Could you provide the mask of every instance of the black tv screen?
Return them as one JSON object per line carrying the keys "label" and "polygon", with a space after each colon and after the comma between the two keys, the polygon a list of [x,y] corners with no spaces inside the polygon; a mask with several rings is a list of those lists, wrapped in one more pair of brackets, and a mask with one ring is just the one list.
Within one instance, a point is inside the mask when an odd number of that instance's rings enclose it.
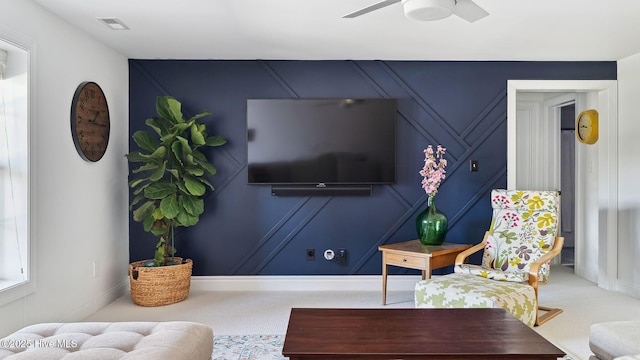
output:
{"label": "black tv screen", "polygon": [[249,184],[390,184],[396,182],[396,125],[397,99],[247,99],[248,179]]}

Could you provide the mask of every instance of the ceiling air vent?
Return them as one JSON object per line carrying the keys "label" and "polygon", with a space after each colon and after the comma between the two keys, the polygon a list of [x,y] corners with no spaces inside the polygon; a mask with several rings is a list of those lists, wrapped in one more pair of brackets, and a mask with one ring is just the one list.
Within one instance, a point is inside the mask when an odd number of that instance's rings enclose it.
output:
{"label": "ceiling air vent", "polygon": [[113,30],[129,30],[129,27],[126,25],[120,20],[116,18],[96,18],[100,21]]}

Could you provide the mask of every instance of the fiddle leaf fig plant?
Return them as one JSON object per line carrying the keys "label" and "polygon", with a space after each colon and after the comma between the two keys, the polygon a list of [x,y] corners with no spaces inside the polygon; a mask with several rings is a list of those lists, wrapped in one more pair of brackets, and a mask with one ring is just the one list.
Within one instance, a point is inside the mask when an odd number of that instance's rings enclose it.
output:
{"label": "fiddle leaf fig plant", "polygon": [[131,136],[141,150],[131,152],[125,155],[130,163],[139,163],[140,166],[132,170],[129,183],[134,195],[130,205],[134,220],[143,224],[144,230],[158,237],[154,259],[152,266],[174,265],[173,257],[176,252],[174,245],[174,228],[179,227],[189,227],[197,224],[201,215],[204,211],[204,201],[202,197],[208,189],[215,190],[207,178],[216,174],[216,169],[211,164],[204,153],[199,150],[204,147],[216,147],[225,144],[226,140],[220,136],[211,136],[207,134],[205,124],[197,122],[202,118],[212,113],[204,111],[188,119],[184,118],[180,102],[171,96],[161,96],[156,99],[156,116],[146,120],[146,124],[152,131],[137,131]]}

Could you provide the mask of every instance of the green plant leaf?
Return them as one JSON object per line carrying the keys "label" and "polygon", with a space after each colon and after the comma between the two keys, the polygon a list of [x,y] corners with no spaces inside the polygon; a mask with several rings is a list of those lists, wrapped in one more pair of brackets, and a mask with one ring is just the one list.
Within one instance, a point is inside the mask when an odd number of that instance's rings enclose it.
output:
{"label": "green plant leaf", "polygon": [[158,166],[156,170],[149,176],[149,180],[154,182],[158,181],[164,177],[165,173],[166,166],[166,162],[164,162],[159,166]]}
{"label": "green plant leaf", "polygon": [[173,125],[170,131],[172,134],[176,135],[184,133],[185,130],[191,127],[191,124],[189,123],[180,123]]}
{"label": "green plant leaf", "polygon": [[154,152],[157,147],[157,142],[155,138],[149,133],[145,131],[140,130],[135,132],[132,137],[135,143],[141,148],[150,152]]}
{"label": "green plant leaf", "polygon": [[160,161],[164,160],[166,153],[167,150],[165,146],[159,146],[154,152],[149,155],[146,155],[142,154],[143,157],[147,157],[150,160],[155,160]]}
{"label": "green plant leaf", "polygon": [[197,124],[193,124],[190,129],[191,129],[191,139],[194,144],[199,146],[201,145],[205,145],[206,143],[205,138],[202,133],[204,130],[204,126],[201,127],[203,127],[202,131]]}
{"label": "green plant leaf", "polygon": [[158,168],[158,164],[154,163],[146,163],[148,164],[141,165],[141,166],[137,168],[132,170],[133,175],[134,174],[150,170],[154,170]]}
{"label": "green plant leaf", "polygon": [[130,206],[130,210],[131,209],[141,201],[145,199],[144,195],[136,195],[131,202]]}
{"label": "green plant leaf", "polygon": [[147,198],[152,199],[161,199],[172,194],[176,193],[176,188],[175,184],[162,182],[158,182],[150,184],[145,190],[144,193]]}
{"label": "green plant leaf", "polygon": [[196,164],[202,168],[204,170],[211,176],[216,174],[216,168],[214,167],[209,163],[205,160],[205,161],[199,159],[194,156]]}
{"label": "green plant leaf", "polygon": [[[153,235],[158,236],[163,236],[168,231],[164,228],[158,228],[152,227],[152,229],[150,230]],[[156,224],[156,220],[154,220],[154,224]]]}
{"label": "green plant leaf", "polygon": [[152,213],[155,209],[155,202],[153,201],[147,201],[141,205],[135,210],[133,212],[133,219],[138,222],[142,221]]}
{"label": "green plant leaf", "polygon": [[135,151],[128,154],[125,154],[125,156],[128,160],[130,162],[147,162],[148,160],[148,154],[147,156],[143,156],[139,151]]}
{"label": "green plant leaf", "polygon": [[165,146],[169,146],[175,142],[176,133],[169,133],[164,135],[160,137],[160,139],[163,144],[165,144]]}
{"label": "green plant leaf", "polygon": [[[165,218],[164,214],[160,208],[156,207],[153,212],[152,215],[155,221],[156,220],[161,220],[165,219]],[[164,228],[163,231],[165,231]]]}
{"label": "green plant leaf", "polygon": [[214,186],[205,178],[201,177],[200,176],[199,181],[202,183],[207,186],[212,190],[215,190]]}
{"label": "green plant leaf", "polygon": [[211,136],[206,139],[206,145],[211,146],[219,146],[224,145],[227,141],[226,139],[221,136]]}
{"label": "green plant leaf", "polygon": [[161,137],[166,134],[169,133],[168,128],[173,125],[171,125],[167,123],[168,122],[159,117],[155,117],[145,120],[145,124],[151,128]]}
{"label": "green plant leaf", "polygon": [[184,159],[184,163],[187,165],[195,165],[194,158],[192,154],[190,152],[188,155],[187,153]]}
{"label": "green plant leaf", "polygon": [[204,175],[205,171],[201,168],[191,166],[193,167],[188,167],[184,169],[190,174],[196,177],[199,177]]}
{"label": "green plant leaf", "polygon": [[[146,183],[139,185],[141,186],[136,187],[134,191],[133,192],[134,195],[142,194],[143,197],[144,195],[144,189],[150,185],[152,183],[147,182]],[[146,179],[141,179],[144,180]]]}
{"label": "green plant leaf", "polygon": [[179,179],[179,173],[177,169],[167,169],[166,171],[170,173],[175,179]]}
{"label": "green plant leaf", "polygon": [[183,166],[187,166],[192,165],[194,164],[193,159],[192,153],[193,149],[187,140],[183,138],[180,138],[180,143],[182,146],[182,154]]}
{"label": "green plant leaf", "polygon": [[185,185],[184,186],[184,182],[179,182],[175,184],[181,192],[182,193],[186,196],[190,196],[189,192]]}
{"label": "green plant leaf", "polygon": [[152,228],[155,221],[152,216],[147,216],[147,217],[143,219],[143,227],[144,231],[148,232],[152,232]]}
{"label": "green plant leaf", "polygon": [[205,187],[200,180],[188,175],[184,175],[184,183],[189,193],[190,194],[196,196],[200,196],[204,195],[206,189]]}
{"label": "green plant leaf", "polygon": [[181,111],[181,103],[173,97],[169,96],[159,96],[156,100],[156,111],[162,118],[170,120],[175,123],[184,122],[183,115]]}
{"label": "green plant leaf", "polygon": [[184,154],[188,154],[192,153],[192,148],[189,142],[185,137],[181,136],[176,136],[176,140],[179,141],[180,145],[182,146],[182,150]]}
{"label": "green plant leaf", "polygon": [[178,214],[177,219],[183,226],[187,227],[192,226],[198,223],[199,219],[199,216],[193,216],[189,214],[185,211],[181,211],[179,215]]}
{"label": "green plant leaf", "polygon": [[185,195],[181,198],[182,200],[182,207],[191,215],[196,216],[201,215],[204,211],[204,201],[194,196]]}
{"label": "green plant leaf", "polygon": [[195,159],[200,160],[198,161],[208,162],[208,160],[206,156],[203,153],[196,149],[195,148],[192,152],[193,155]]}
{"label": "green plant leaf", "polygon": [[178,214],[180,210],[176,194],[171,195],[161,200],[160,204],[160,208],[162,212],[166,218],[171,219],[175,218]]}
{"label": "green plant leaf", "polygon": [[195,115],[191,118],[190,118],[188,122],[196,121],[197,120],[204,117],[208,116],[212,114],[211,112],[207,110],[204,110],[200,113]]}
{"label": "green plant leaf", "polygon": [[156,249],[154,256],[154,259],[159,266],[164,264],[164,250],[162,246],[157,246]]}
{"label": "green plant leaf", "polygon": [[171,149],[176,161],[182,166],[184,166],[183,160],[184,156],[184,155],[183,151],[184,147],[181,141],[176,141],[172,144]]}
{"label": "green plant leaf", "polygon": [[141,178],[132,180],[128,183],[129,185],[129,187],[134,188],[138,186],[139,184],[144,182],[148,180],[148,178],[144,177],[146,178]]}

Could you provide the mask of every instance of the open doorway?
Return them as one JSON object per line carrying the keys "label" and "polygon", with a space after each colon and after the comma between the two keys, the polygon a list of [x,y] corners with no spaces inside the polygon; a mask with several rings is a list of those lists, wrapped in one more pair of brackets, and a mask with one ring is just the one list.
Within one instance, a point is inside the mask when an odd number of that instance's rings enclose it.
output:
{"label": "open doorway", "polygon": [[[576,146],[575,189],[575,241],[574,270],[576,274],[586,279],[597,283],[602,288],[614,290],[617,265],[617,233],[618,201],[616,196],[617,184],[617,154],[616,150],[617,136],[617,82],[613,80],[508,80],[507,85],[507,189],[518,189],[518,180],[524,178],[519,175],[521,167],[536,167],[524,170],[529,172],[529,178],[539,181],[545,181],[537,174],[553,172],[552,179],[560,179],[560,158],[548,156],[550,149],[558,152],[560,145],[560,135],[558,131],[550,132],[548,122],[529,124],[532,136],[525,137],[527,159],[523,161],[522,149],[518,150],[522,137],[517,137],[518,120],[518,98],[534,94],[555,93],[576,93],[580,95],[576,102],[575,113],[589,108],[598,109],[600,116],[600,137],[597,144]],[[530,161],[530,154],[534,154],[539,157]],[[541,111],[541,115],[548,116],[547,111]],[[540,138],[546,142],[543,147]],[[537,118],[531,115],[532,121]]]}
{"label": "open doorway", "polygon": [[561,202],[560,229],[560,234],[564,239],[564,246],[561,255],[560,263],[564,266],[574,268],[575,262],[575,171],[576,164],[575,159],[575,120],[576,116],[575,109],[575,103],[560,106],[560,180]]}
{"label": "open doorway", "polygon": [[576,143],[575,136],[575,119],[576,103],[583,102],[584,96],[575,92],[527,92],[518,94],[517,102],[516,125],[517,154],[516,189],[552,190],[560,192],[560,214],[559,235],[565,238],[564,246],[560,257],[553,259],[553,264],[561,264],[574,269],[575,260],[575,193],[576,183],[575,170],[576,166],[575,151]]}

